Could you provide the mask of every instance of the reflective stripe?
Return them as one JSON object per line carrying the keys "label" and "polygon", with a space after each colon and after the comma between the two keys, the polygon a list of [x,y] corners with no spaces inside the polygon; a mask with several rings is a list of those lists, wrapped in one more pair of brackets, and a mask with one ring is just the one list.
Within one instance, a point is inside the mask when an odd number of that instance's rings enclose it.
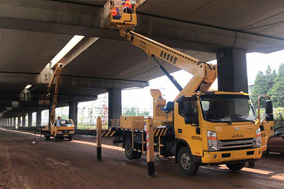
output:
{"label": "reflective stripe", "polygon": [[113,131],[110,136],[111,138],[115,133],[115,131]]}
{"label": "reflective stripe", "polygon": [[165,136],[167,132],[168,128],[166,128],[163,134],[163,136]]}
{"label": "reflective stripe", "polygon": [[106,136],[106,137],[110,134],[111,130],[110,131],[109,130],[105,136]]}
{"label": "reflective stripe", "polygon": [[157,129],[156,135],[154,136],[158,136],[160,131],[161,131],[161,129]]}

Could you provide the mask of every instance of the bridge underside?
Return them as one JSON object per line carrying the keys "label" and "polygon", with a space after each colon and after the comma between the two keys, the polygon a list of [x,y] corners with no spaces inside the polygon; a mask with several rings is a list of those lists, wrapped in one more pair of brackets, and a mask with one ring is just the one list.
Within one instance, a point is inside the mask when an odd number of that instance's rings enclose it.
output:
{"label": "bridge underside", "polygon": [[[43,71],[47,65],[53,58],[68,42],[75,35],[81,35],[86,37],[61,59],[65,66],[62,73],[59,101],[60,106],[96,99],[97,95],[109,91],[114,91],[117,95],[121,89],[135,87],[144,87],[148,85],[147,81],[163,74],[152,60],[142,51],[120,37],[118,31],[105,28],[104,0],[93,1],[71,0],[58,1],[15,0],[11,1],[0,1],[0,101],[0,112],[2,116],[7,117],[16,116],[25,112],[36,111],[43,108],[38,105],[39,96],[45,92],[49,76]],[[268,53],[284,49],[284,24],[283,20],[284,12],[284,1],[236,1],[230,0],[214,1],[208,0],[170,1],[140,0],[141,5],[137,8],[138,24],[135,31],[204,61],[209,61],[218,58],[219,86],[221,90],[247,91],[246,67],[245,52],[257,52]],[[166,63],[162,63],[170,73],[178,69]],[[6,108],[12,106],[12,101],[18,101],[20,105],[11,111]],[[121,107],[121,101],[114,101],[111,107]],[[26,85],[33,85],[28,91],[24,89]],[[120,115],[116,110],[112,115]]]}

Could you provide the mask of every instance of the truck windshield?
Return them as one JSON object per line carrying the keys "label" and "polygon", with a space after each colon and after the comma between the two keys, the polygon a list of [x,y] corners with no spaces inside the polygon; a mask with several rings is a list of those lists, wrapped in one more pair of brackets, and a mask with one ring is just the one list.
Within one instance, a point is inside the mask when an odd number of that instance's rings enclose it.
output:
{"label": "truck windshield", "polygon": [[202,110],[203,112],[204,119],[209,121],[216,122],[229,122],[250,121],[254,121],[255,117],[255,112],[253,107],[251,101],[248,96],[242,95],[204,95],[200,97]]}

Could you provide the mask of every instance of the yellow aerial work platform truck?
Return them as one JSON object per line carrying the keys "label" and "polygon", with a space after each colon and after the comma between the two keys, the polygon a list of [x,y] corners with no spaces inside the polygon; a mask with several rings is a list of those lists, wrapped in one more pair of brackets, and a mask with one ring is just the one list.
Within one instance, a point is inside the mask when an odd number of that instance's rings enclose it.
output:
{"label": "yellow aerial work platform truck", "polygon": [[[133,45],[143,50],[147,55],[155,60],[161,69],[175,85],[180,92],[173,102],[166,102],[163,98],[159,90],[151,90],[153,101],[153,108],[154,140],[155,150],[160,157],[165,157],[174,156],[182,172],[187,175],[192,175],[196,173],[200,165],[209,164],[226,164],[229,169],[234,170],[239,170],[243,168],[246,162],[253,162],[262,157],[261,141],[260,118],[256,116],[255,110],[248,94],[240,92],[208,91],[210,87],[217,77],[217,66],[204,62],[137,33],[131,30],[137,23],[135,9],[135,3],[131,13],[122,12],[121,14],[128,14],[127,18],[124,16],[114,18],[111,11],[116,5],[115,1],[109,1],[109,12],[106,25],[112,27],[116,26],[120,31],[120,35]],[[119,127],[112,127],[102,135],[107,136],[115,137],[114,143],[122,142],[127,159],[139,159],[146,148],[146,136],[144,126],[144,117],[121,116]],[[158,58],[168,63],[193,75],[192,78],[183,89],[177,82],[165,69],[156,58]],[[272,106],[272,101],[267,101],[265,122],[273,121]],[[120,4],[117,8],[121,8]]]}
{"label": "yellow aerial work platform truck", "polygon": [[42,105],[49,105],[50,103],[50,98],[49,100],[50,95],[50,91],[52,87],[53,83],[56,77],[55,89],[54,92],[53,101],[51,109],[50,116],[49,124],[45,127],[41,129],[41,134],[43,134],[46,140],[49,140],[52,136],[54,141],[58,141],[56,140],[61,139],[67,138],[70,142],[75,133],[75,129],[73,120],[71,119],[66,119],[56,120],[55,117],[55,110],[57,103],[57,99],[58,95],[60,78],[62,69],[62,64],[58,63],[55,68],[53,76],[49,84],[46,92],[43,96],[42,99],[39,100],[39,104]]}

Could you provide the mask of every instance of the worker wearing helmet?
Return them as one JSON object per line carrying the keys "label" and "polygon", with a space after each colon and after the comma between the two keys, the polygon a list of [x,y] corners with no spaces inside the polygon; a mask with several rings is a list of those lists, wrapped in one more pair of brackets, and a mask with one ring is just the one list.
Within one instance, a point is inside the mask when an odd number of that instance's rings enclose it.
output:
{"label": "worker wearing helmet", "polygon": [[130,0],[123,0],[122,6],[123,6],[124,13],[132,13],[132,6],[130,2]]}
{"label": "worker wearing helmet", "polygon": [[120,19],[121,17],[120,12],[119,14],[119,9],[116,7],[115,6],[112,10],[112,13],[113,19]]}

